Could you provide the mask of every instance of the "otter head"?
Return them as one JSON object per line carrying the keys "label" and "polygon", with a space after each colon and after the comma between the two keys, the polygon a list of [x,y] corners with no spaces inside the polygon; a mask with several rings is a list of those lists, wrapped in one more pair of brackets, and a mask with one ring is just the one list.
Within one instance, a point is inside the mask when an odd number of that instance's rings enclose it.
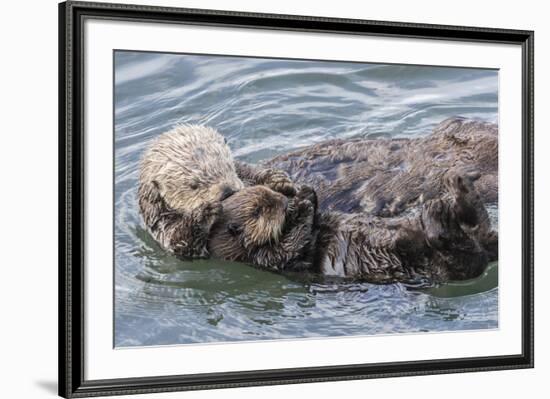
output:
{"label": "otter head", "polygon": [[228,234],[238,241],[244,248],[249,249],[261,246],[270,242],[276,242],[280,237],[285,220],[288,203],[287,198],[283,195],[272,190],[264,186],[255,186],[245,188],[236,193],[222,202],[223,210],[223,217],[225,228]]}
{"label": "otter head", "polygon": [[204,126],[184,125],[175,128],[156,139],[148,149],[143,158],[141,167],[140,180],[141,185],[152,185],[172,209],[183,211],[191,211],[198,208],[206,202],[214,202],[223,200],[244,187],[236,172],[233,159],[229,148],[223,136],[213,129]]}

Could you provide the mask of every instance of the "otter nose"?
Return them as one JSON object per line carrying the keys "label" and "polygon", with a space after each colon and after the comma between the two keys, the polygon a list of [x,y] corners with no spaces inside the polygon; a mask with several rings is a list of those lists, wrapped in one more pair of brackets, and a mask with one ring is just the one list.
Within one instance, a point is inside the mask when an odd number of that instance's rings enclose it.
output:
{"label": "otter nose", "polygon": [[234,191],[231,187],[225,186],[221,192],[220,196],[220,200],[222,201],[226,199],[235,193],[235,189]]}

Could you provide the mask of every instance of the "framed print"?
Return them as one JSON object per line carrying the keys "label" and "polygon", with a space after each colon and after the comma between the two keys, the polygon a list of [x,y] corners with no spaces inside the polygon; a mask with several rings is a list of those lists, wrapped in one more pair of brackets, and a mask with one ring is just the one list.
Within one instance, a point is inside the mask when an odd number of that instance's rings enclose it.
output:
{"label": "framed print", "polygon": [[77,397],[509,369],[533,367],[533,32],[528,31],[80,2],[59,4],[60,259],[59,264],[59,395]]}

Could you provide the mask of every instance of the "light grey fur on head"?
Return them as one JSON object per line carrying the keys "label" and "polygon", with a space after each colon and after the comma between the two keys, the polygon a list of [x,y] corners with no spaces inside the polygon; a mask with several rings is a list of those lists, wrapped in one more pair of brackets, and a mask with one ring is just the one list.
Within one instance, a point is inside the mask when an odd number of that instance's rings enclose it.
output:
{"label": "light grey fur on head", "polygon": [[195,125],[179,125],[155,139],[148,148],[142,158],[140,174],[140,186],[154,184],[170,208],[180,211],[192,211],[208,201],[218,201],[222,198],[224,190],[237,191],[244,187],[236,172],[231,152],[223,136],[213,129],[205,126]]}

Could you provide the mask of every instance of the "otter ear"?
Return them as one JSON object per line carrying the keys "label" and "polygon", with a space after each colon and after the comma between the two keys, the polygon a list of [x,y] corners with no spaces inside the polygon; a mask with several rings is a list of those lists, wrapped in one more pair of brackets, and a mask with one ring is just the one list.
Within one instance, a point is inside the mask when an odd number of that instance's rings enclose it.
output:
{"label": "otter ear", "polygon": [[241,227],[238,225],[234,223],[228,223],[226,227],[227,231],[233,236],[235,236],[239,235],[242,231]]}

